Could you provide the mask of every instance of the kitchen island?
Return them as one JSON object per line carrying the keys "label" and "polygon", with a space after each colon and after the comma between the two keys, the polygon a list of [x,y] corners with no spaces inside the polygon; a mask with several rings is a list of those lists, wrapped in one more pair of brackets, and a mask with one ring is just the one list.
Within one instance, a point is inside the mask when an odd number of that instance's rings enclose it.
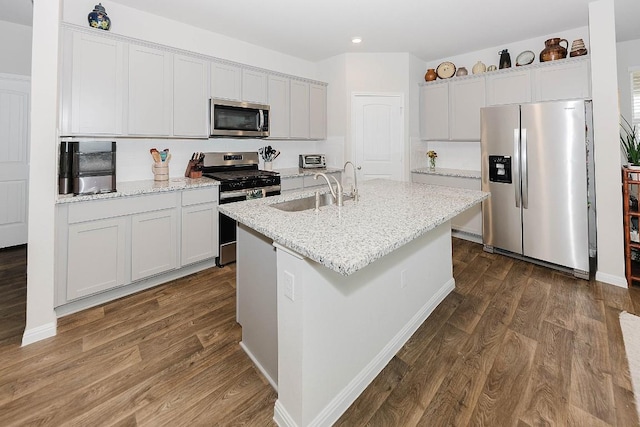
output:
{"label": "kitchen island", "polygon": [[299,212],[284,212],[271,205],[315,194],[307,191],[219,206],[220,211],[238,221],[238,320],[243,328],[243,348],[278,391],[274,418],[280,426],[331,425],[352,403],[453,288],[450,219],[488,197],[488,193],[478,191],[375,179],[360,185],[360,201],[346,200],[343,207],[331,205]]}

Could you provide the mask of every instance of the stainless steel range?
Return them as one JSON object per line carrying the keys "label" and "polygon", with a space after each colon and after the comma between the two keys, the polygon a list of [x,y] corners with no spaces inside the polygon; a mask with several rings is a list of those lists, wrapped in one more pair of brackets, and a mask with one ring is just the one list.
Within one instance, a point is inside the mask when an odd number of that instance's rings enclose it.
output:
{"label": "stainless steel range", "polygon": [[[219,189],[219,203],[223,204],[250,199],[266,197],[280,194],[280,177],[277,172],[261,170],[258,169],[259,158],[257,152],[230,152],[228,153],[205,153],[203,161],[203,175],[221,182]],[[222,266],[236,261],[236,221],[220,213],[219,218],[219,256],[216,261],[217,265]]]}

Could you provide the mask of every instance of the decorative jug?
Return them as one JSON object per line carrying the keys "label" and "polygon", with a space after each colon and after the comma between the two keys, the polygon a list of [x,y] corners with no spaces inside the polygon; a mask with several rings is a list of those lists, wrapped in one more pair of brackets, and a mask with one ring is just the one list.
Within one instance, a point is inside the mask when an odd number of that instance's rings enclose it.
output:
{"label": "decorative jug", "polygon": [[430,82],[428,81],[433,81],[437,79],[437,74],[435,70],[436,69],[428,69],[425,75],[425,81]]}
{"label": "decorative jug", "polygon": [[[553,38],[545,41],[545,49],[540,52],[540,62],[544,62],[562,59],[566,58],[567,54],[568,45],[568,41],[565,39],[557,38]],[[566,45],[566,47],[560,46],[563,41]]]}
{"label": "decorative jug", "polygon": [[509,68],[511,67],[511,60],[509,52],[508,54],[508,49],[505,49],[497,53],[500,55],[499,63],[499,67],[500,69]]}

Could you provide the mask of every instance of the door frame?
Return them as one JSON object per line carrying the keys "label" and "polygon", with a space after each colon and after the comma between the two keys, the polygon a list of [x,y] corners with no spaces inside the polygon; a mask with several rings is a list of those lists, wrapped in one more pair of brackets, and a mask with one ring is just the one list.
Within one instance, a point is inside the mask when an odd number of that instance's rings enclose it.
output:
{"label": "door frame", "polygon": [[356,130],[355,126],[356,116],[356,111],[354,107],[356,98],[361,97],[388,97],[399,98],[401,102],[400,123],[401,121],[400,132],[400,138],[402,142],[400,163],[402,180],[408,182],[410,175],[406,168],[407,162],[406,162],[408,150],[407,147],[406,135],[405,94],[402,92],[351,92],[350,101],[351,119],[349,124],[350,128],[349,132],[350,136],[350,159],[347,159],[355,162],[357,156],[356,149]]}

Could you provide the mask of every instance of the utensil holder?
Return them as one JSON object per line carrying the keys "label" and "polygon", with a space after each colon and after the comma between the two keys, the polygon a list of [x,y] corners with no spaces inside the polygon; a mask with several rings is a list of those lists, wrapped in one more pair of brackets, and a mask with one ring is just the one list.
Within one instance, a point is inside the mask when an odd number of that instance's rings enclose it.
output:
{"label": "utensil holder", "polygon": [[271,171],[272,169],[272,162],[270,161],[265,161],[264,164],[264,170]]}
{"label": "utensil holder", "polygon": [[152,165],[152,171],[154,175],[154,181],[168,181],[169,179],[169,168],[167,164],[162,162],[160,163],[157,162]]}

